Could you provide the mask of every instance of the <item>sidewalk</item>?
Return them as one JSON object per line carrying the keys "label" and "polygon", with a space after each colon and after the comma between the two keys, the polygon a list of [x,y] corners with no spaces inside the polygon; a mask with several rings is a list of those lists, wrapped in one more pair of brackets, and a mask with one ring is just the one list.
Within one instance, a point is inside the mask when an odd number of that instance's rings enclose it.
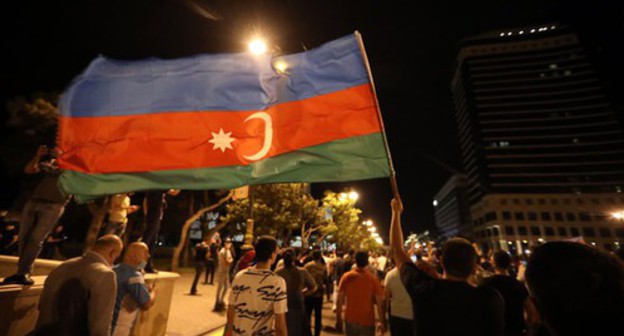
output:
{"label": "sidewalk", "polygon": [[[323,305],[323,309],[322,313],[323,317],[323,331],[321,332],[321,336],[340,335],[344,335],[344,333],[339,333],[333,330],[335,326],[336,320],[335,313],[333,313],[331,309],[333,303],[325,301]],[[221,327],[207,334],[206,336],[223,336],[223,327]],[[388,332],[383,335],[390,335]]]}
{"label": "sidewalk", "polygon": [[181,277],[176,281],[174,289],[168,322],[166,336],[194,336],[205,335],[225,325],[226,319],[225,312],[218,313],[212,312],[214,305],[216,293],[216,285],[203,285],[203,273],[197,288],[198,294],[194,296],[189,294],[195,273],[194,269],[188,268],[183,268],[177,271]]}
{"label": "sidewalk", "polygon": [[[167,327],[166,336],[219,336],[223,335],[223,327],[226,322],[226,313],[222,312],[218,313],[212,312],[216,294],[216,285],[203,285],[203,273],[197,286],[198,294],[194,296],[189,294],[195,273],[194,269],[188,268],[181,268],[178,272],[180,276],[175,285]],[[335,314],[331,311],[332,303],[325,301],[323,305],[323,328],[321,336],[342,335],[334,331],[336,321]]]}

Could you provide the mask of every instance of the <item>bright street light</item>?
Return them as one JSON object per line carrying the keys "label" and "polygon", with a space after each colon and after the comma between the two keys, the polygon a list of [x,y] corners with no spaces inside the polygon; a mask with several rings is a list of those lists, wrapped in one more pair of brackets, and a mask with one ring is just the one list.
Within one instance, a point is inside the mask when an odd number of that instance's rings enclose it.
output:
{"label": "bright street light", "polygon": [[356,202],[359,197],[359,194],[355,191],[351,191],[349,192],[343,192],[338,195],[340,201],[346,201],[347,199],[351,201]]}
{"label": "bright street light", "polygon": [[268,49],[267,45],[262,39],[256,38],[250,42],[248,46],[250,51],[254,54],[259,55],[265,54],[266,53]]}
{"label": "bright street light", "polygon": [[349,199],[353,201],[357,201],[358,197],[359,199],[359,194],[355,191],[350,191],[348,195]]}
{"label": "bright street light", "polygon": [[618,211],[620,212],[616,212],[612,213],[612,217],[615,219],[622,220],[624,220],[624,211]]}

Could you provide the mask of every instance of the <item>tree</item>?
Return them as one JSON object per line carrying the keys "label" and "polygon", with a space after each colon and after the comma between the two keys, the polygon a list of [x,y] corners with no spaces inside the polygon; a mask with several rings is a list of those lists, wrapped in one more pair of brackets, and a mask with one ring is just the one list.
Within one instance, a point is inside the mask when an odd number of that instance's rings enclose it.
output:
{"label": "tree", "polygon": [[[179,268],[179,263],[180,255],[183,249],[187,242],[187,238],[188,232],[192,223],[198,220],[204,214],[217,208],[222,205],[226,202],[232,198],[233,192],[229,192],[228,194],[216,203],[202,208],[196,212],[186,220],[181,230],[181,235],[180,240],[174,251],[172,258],[171,267],[171,271],[175,271]],[[230,224],[226,222],[222,222],[213,228],[204,233],[204,239],[208,240],[219,230],[228,224]]]}
{"label": "tree", "polygon": [[[300,229],[303,222],[307,225],[313,225],[317,218],[318,202],[309,194],[307,183],[292,183],[290,184],[272,184],[253,186],[253,204],[254,236],[269,235],[276,237],[287,244],[292,238],[293,232]],[[221,218],[222,223],[232,223],[243,224],[249,217],[249,198],[235,201],[227,205],[227,215]]]}
{"label": "tree", "polygon": [[338,248],[345,250],[366,248],[371,239],[370,234],[360,222],[359,217],[361,210],[355,207],[355,201],[341,197],[339,194],[327,190],[322,201],[322,208],[331,211],[331,224],[335,226],[335,229],[326,239],[336,244]]}
{"label": "tree", "polygon": [[91,220],[90,224],[89,229],[86,234],[83,246],[83,251],[86,252],[94,245],[97,239],[102,225],[110,207],[110,196],[106,196],[88,202],[87,207],[91,215]]}
{"label": "tree", "polygon": [[46,93],[40,92],[27,96],[16,96],[6,103],[7,116],[6,123],[7,128],[0,136],[0,166],[6,175],[2,178],[5,180],[0,182],[6,192],[0,197],[4,198],[3,203],[13,203],[18,209],[25,200],[24,189],[29,189],[38,180],[36,176],[23,176],[23,167],[32,157],[36,149],[43,144],[53,145],[55,139],[58,122],[58,110],[57,105],[58,93]]}

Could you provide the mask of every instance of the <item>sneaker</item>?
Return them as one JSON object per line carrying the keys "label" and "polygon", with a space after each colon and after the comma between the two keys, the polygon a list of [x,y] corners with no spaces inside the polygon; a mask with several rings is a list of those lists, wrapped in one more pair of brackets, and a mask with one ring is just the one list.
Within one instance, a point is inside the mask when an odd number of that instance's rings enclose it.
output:
{"label": "sneaker", "polygon": [[5,278],[2,283],[3,284],[16,284],[29,286],[34,284],[35,283],[33,279],[27,274],[15,274]]}

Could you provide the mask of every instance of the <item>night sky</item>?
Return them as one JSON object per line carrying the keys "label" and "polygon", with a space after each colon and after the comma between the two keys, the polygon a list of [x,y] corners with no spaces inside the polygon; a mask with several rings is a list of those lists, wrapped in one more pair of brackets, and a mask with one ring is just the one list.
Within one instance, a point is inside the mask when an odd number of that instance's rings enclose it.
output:
{"label": "night sky", "polygon": [[[13,3],[18,9],[4,9],[3,28],[4,89],[1,97],[3,102],[16,95],[40,91],[60,91],[99,54],[122,59],[139,59],[147,57],[174,58],[197,54],[244,51],[246,38],[255,31],[261,32],[285,54],[301,52],[358,30],[362,35],[371,65],[402,197],[406,208],[404,222],[407,229],[417,232],[432,228],[433,222],[432,198],[455,170],[461,170],[451,98],[450,83],[460,39],[493,30],[548,23],[568,24],[578,30],[583,44],[597,54],[595,66],[610,97],[621,112],[624,11],[622,2],[614,0],[522,1],[456,1],[442,0],[412,1],[316,0],[312,1],[208,0],[98,0],[75,3],[68,1],[25,1]],[[385,234],[389,220],[390,184],[388,178],[354,183],[315,184],[312,191],[318,194],[327,188],[337,191],[352,186],[362,194],[358,204],[364,211],[363,216],[379,223]],[[220,20],[209,19],[210,15],[218,16]]]}

